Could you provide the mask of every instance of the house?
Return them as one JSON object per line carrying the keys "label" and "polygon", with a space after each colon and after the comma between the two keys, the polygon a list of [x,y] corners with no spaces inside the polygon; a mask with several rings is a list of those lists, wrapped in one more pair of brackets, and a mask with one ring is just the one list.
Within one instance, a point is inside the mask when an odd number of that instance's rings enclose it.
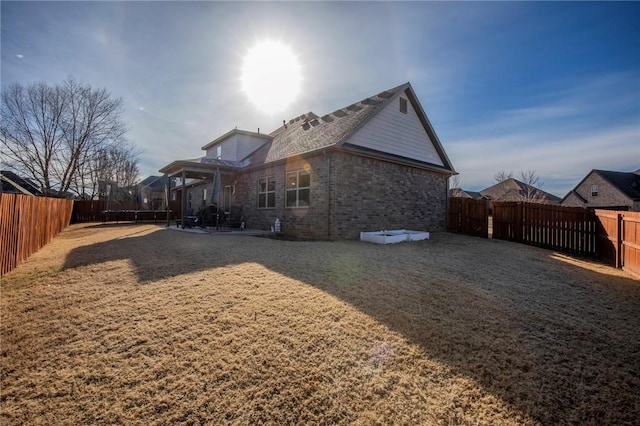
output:
{"label": "house", "polygon": [[582,207],[598,209],[624,210],[633,211],[640,211],[640,169],[633,172],[623,172],[600,170],[593,169],[589,173],[561,200],[561,205],[573,207]]}
{"label": "house", "polygon": [[12,193],[37,196],[42,195],[41,191],[38,188],[31,180],[24,178],[9,170],[2,170],[0,173],[0,193]]}
{"label": "house", "polygon": [[560,203],[561,198],[513,178],[508,178],[496,184],[479,191],[483,198],[493,201],[514,201],[535,202],[553,204]]}
{"label": "house", "polygon": [[283,234],[298,238],[321,239],[357,239],[361,231],[404,228],[433,231],[446,230],[447,190],[449,177],[456,173],[409,82],[321,116],[309,112],[283,122],[281,126],[269,134],[234,129],[203,146],[205,156],[195,159],[174,161],[159,170],[167,176],[181,178],[171,197],[181,202],[183,213],[215,202],[225,213],[239,212],[248,227],[268,230],[279,218]]}
{"label": "house", "polygon": [[503,181],[477,192],[465,190],[461,188],[452,188],[449,192],[450,197],[472,198],[478,200],[483,199],[491,201],[502,201],[511,202],[515,201],[526,202],[535,202],[553,204],[559,203],[561,199],[554,195],[513,178],[508,178]]}
{"label": "house", "polygon": [[479,192],[465,190],[461,188],[451,188],[449,191],[449,197],[458,198],[469,198],[478,200],[483,199],[484,196]]}

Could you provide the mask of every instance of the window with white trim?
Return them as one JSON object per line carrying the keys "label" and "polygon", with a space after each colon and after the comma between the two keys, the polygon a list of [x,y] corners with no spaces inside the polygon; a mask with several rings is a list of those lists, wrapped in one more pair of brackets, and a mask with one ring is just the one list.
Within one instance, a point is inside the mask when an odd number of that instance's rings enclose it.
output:
{"label": "window with white trim", "polygon": [[275,176],[267,176],[269,177],[258,178],[258,208],[275,208],[275,188],[276,190]]}
{"label": "window with white trim", "polygon": [[310,205],[310,171],[306,170],[298,170],[300,171],[288,172],[286,175],[286,207],[305,207]]}
{"label": "window with white trim", "polygon": [[598,196],[598,185],[595,184],[591,186],[591,196],[593,197]]}

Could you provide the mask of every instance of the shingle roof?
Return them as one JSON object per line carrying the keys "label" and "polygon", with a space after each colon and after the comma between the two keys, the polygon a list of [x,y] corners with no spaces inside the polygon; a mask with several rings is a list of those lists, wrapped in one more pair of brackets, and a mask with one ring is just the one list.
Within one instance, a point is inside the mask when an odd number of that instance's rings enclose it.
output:
{"label": "shingle roof", "polygon": [[482,195],[496,201],[520,201],[524,198],[528,198],[548,201],[553,202],[558,202],[562,199],[554,195],[537,188],[531,186],[516,179],[510,178],[480,191]]}
{"label": "shingle roof", "polygon": [[34,195],[39,195],[40,192],[36,185],[30,180],[26,178],[22,178],[13,172],[8,170],[1,170],[0,174],[8,179],[0,179],[0,185],[2,185],[2,192],[11,193],[23,193],[20,189],[15,187],[13,184],[14,183],[25,189],[25,190]]}
{"label": "shingle roof", "polygon": [[180,166],[204,164],[230,168],[241,168],[261,165],[285,159],[293,156],[305,154],[334,146],[341,146],[351,135],[388,104],[394,100],[396,96],[403,92],[407,94],[444,163],[445,167],[434,165],[437,169],[455,172],[414,93],[410,83],[405,83],[326,114],[319,116],[311,111],[284,122],[279,128],[267,135],[242,131],[235,129],[209,143],[202,148],[205,149],[236,133],[258,136],[265,139],[265,143],[241,161],[231,161],[217,160],[205,157],[199,159],[174,161],[159,171],[165,173]]}
{"label": "shingle roof", "polygon": [[248,157],[251,166],[280,160],[295,155],[303,154],[340,144],[378,112],[382,110],[396,95],[410,88],[410,84],[406,83],[377,94],[350,105],[320,116],[312,112],[308,112],[288,121],[269,135],[274,138]]}
{"label": "shingle roof", "polygon": [[640,175],[635,172],[621,172],[601,170],[592,170],[595,172],[626,195],[626,196],[635,201],[640,200]]}

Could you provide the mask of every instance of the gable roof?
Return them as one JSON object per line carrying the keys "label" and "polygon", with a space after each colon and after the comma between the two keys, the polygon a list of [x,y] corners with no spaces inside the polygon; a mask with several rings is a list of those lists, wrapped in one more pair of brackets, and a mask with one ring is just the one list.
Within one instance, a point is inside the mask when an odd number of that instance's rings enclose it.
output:
{"label": "gable roof", "polygon": [[251,136],[267,140],[271,140],[271,136],[266,134],[242,130],[238,130],[237,128],[230,131],[208,143],[200,149],[205,150],[230,137],[234,135],[242,135]]}
{"label": "gable roof", "polygon": [[[320,116],[312,112],[306,113],[289,120],[268,135],[235,129],[215,139],[202,147],[204,150],[236,134],[247,135],[264,139],[264,144],[239,161],[220,160],[207,157],[190,160],[176,160],[163,167],[159,172],[172,174],[187,168],[193,176],[186,176],[196,178],[199,173],[210,174],[218,168],[225,170],[242,169],[248,167],[258,167],[265,164],[284,160],[291,157],[302,155],[329,148],[336,148],[365,155],[380,157],[384,159],[449,174],[456,173],[409,82]],[[401,94],[405,95],[416,112],[416,114],[440,160],[440,165],[349,144],[349,138]]]}
{"label": "gable roof", "polygon": [[585,182],[587,178],[593,174],[596,174],[606,181],[621,192],[630,199],[634,201],[640,201],[640,169],[633,172],[621,172],[592,169],[577,185],[562,198],[563,202],[571,195],[576,196],[585,203],[589,202],[575,190],[578,188]]}
{"label": "gable roof", "polygon": [[524,198],[528,198],[553,202],[560,202],[560,198],[554,195],[532,186],[513,178],[510,178],[484,189],[480,191],[482,195],[496,201],[520,201]]}
{"label": "gable roof", "polygon": [[[273,138],[247,158],[251,166],[282,160],[291,156],[300,155],[332,147],[337,147],[364,153],[365,149],[348,144],[349,138],[387,105],[395,99],[402,93],[406,94],[431,140],[444,166],[419,162],[409,158],[398,158],[398,159],[437,169],[444,172],[455,173],[452,165],[409,83],[406,83],[318,117],[314,112],[308,112],[286,122],[269,135]],[[389,157],[389,154],[378,153]]]}
{"label": "gable roof", "polygon": [[640,201],[640,174],[637,172],[623,172],[600,170],[594,170],[591,171],[599,175],[613,186],[619,190],[629,198],[635,201]]}

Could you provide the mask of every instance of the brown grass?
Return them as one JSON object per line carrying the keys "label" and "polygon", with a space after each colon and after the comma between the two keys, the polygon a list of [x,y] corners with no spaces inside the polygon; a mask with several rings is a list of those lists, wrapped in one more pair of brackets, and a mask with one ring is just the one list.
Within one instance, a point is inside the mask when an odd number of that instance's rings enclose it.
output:
{"label": "brown grass", "polygon": [[635,424],[640,416],[640,283],[625,273],[597,264],[522,245],[442,233],[426,241],[386,246],[356,242],[296,242],[244,236],[192,234],[149,225],[122,226],[74,225],[1,281],[1,396],[0,421],[3,425],[24,424],[526,424]]}

